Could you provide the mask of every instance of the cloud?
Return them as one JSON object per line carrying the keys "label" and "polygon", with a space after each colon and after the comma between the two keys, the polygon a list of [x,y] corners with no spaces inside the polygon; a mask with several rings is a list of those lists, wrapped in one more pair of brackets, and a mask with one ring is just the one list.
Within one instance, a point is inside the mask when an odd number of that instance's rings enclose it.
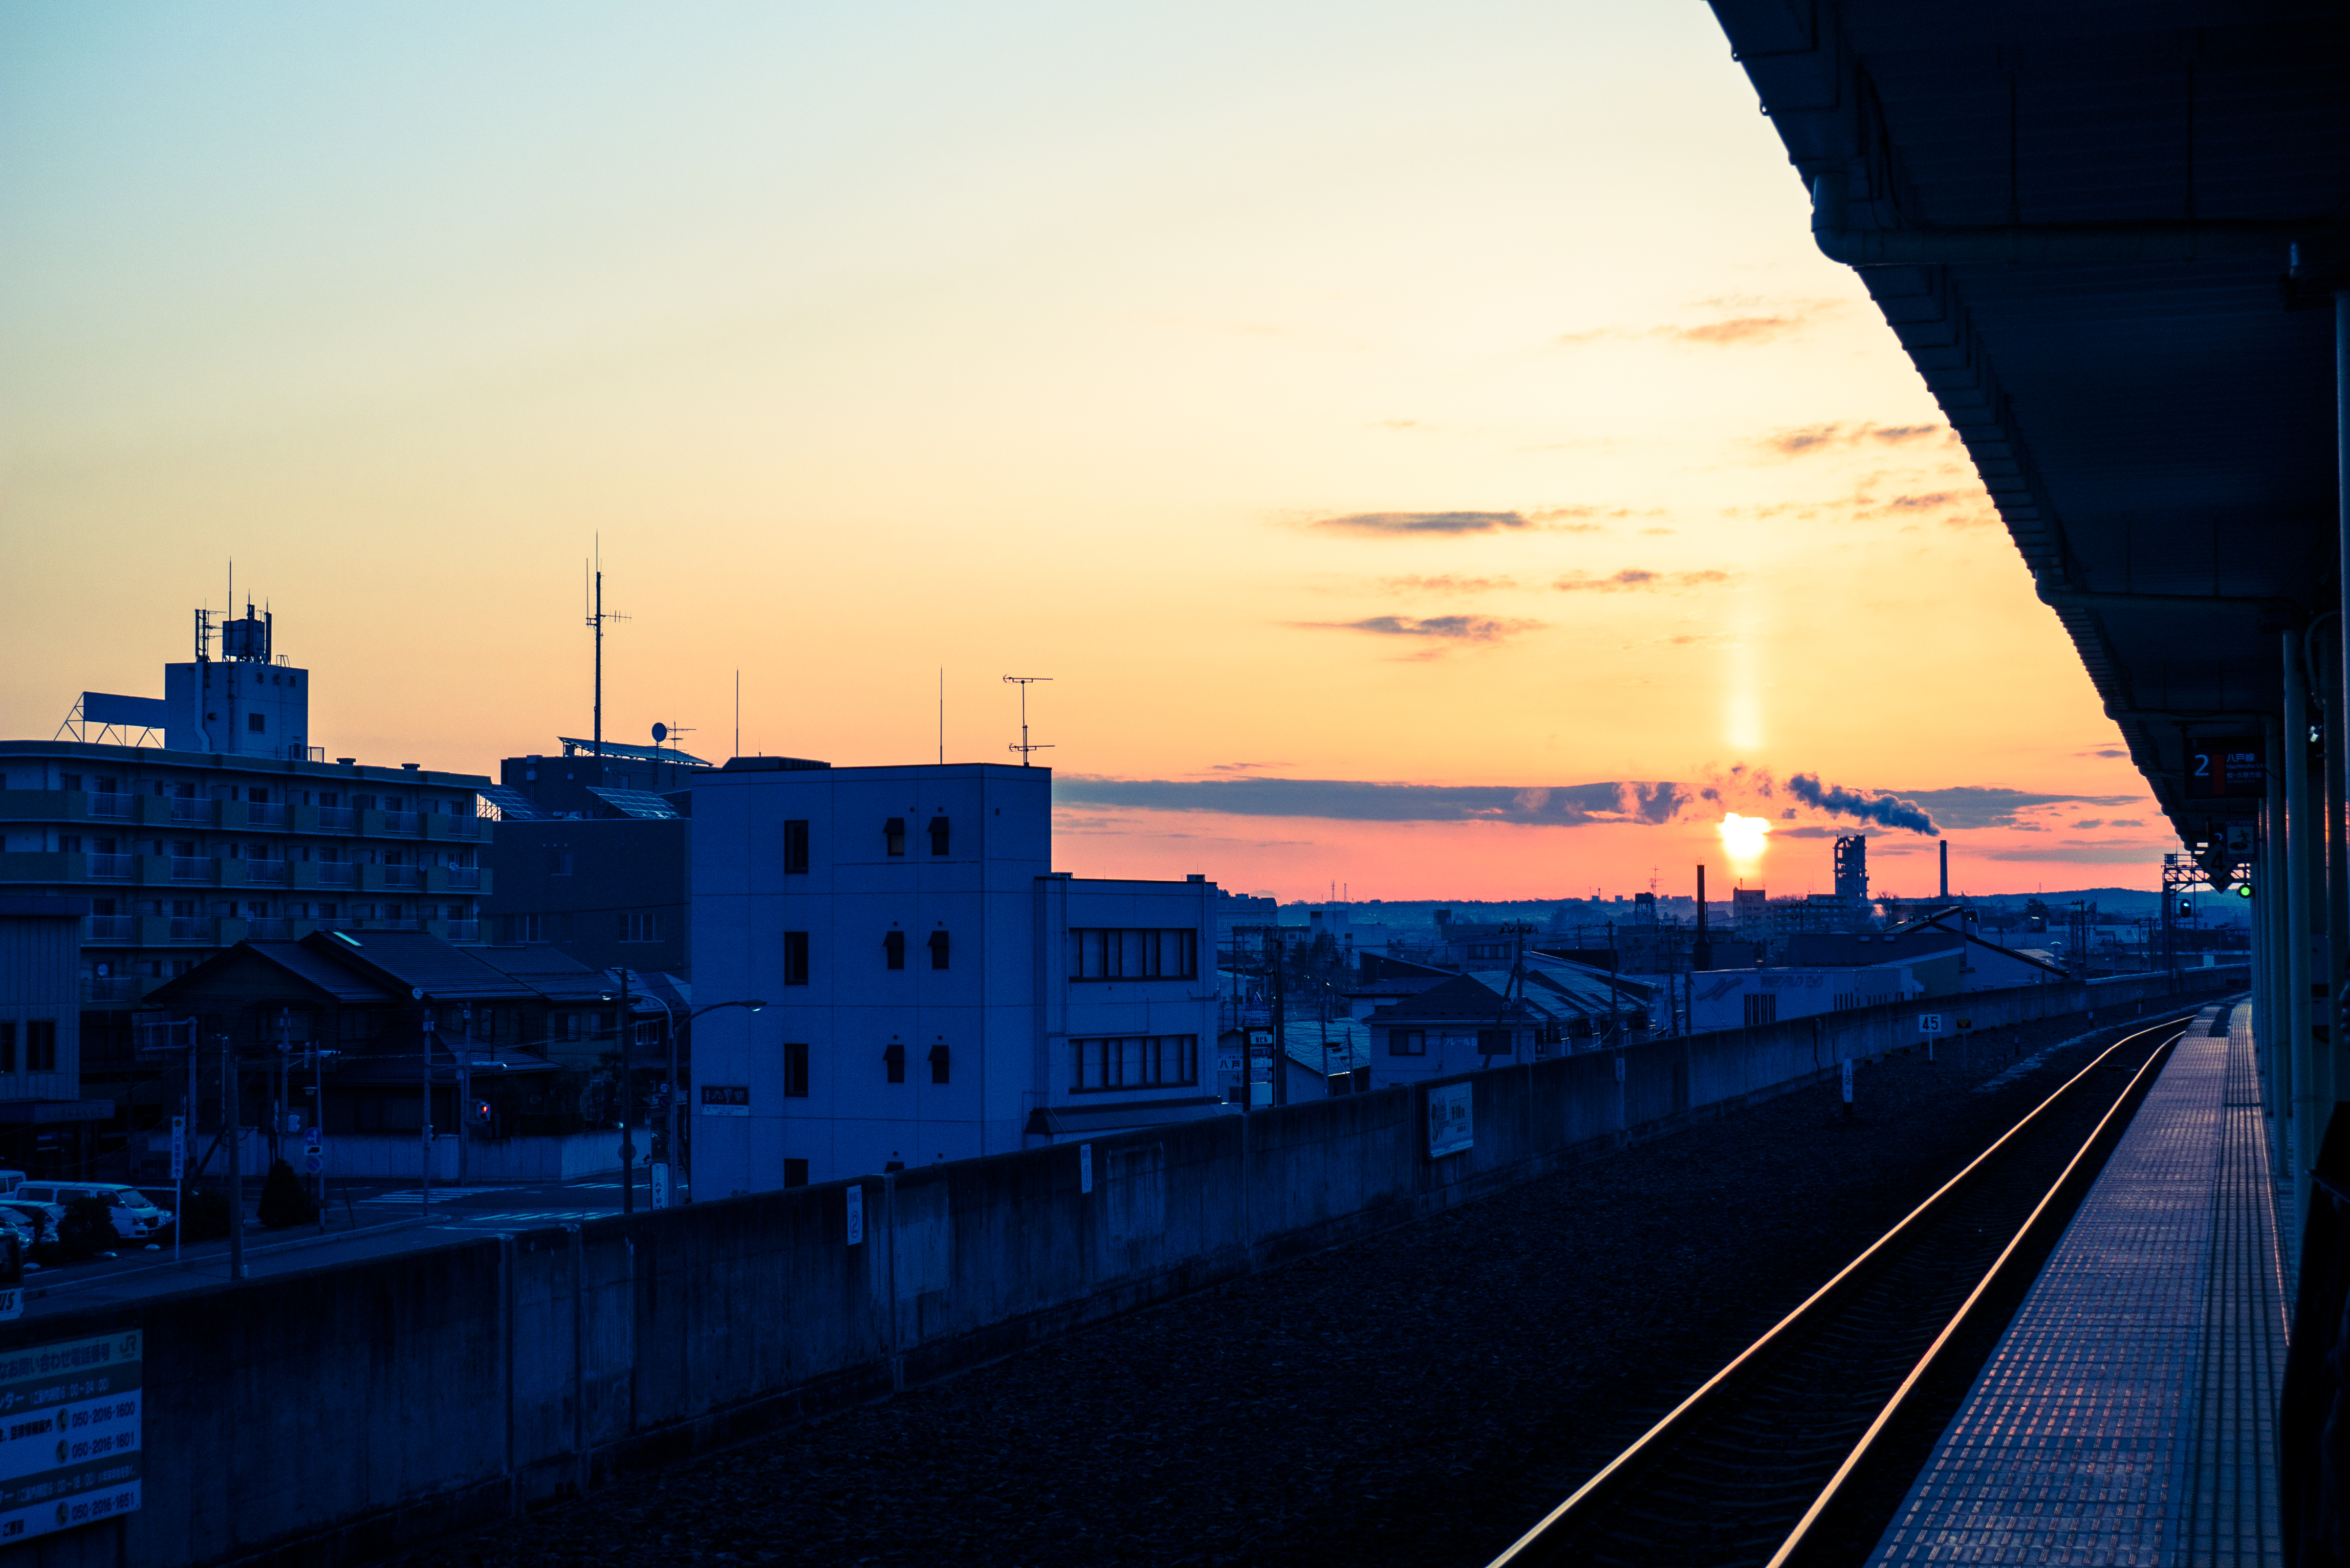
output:
{"label": "cloud", "polygon": [[1425,618],[1388,615],[1346,622],[1302,622],[1294,624],[1308,629],[1352,630],[1382,636],[1432,639],[1461,643],[1492,643],[1545,625],[1538,620],[1497,618],[1473,615],[1451,615]]}
{"label": "cloud", "polygon": [[1052,781],[1056,807],[1197,812],[1262,817],[1302,817],[1365,822],[1489,822],[1521,826],[1566,826],[1602,823],[1657,825],[1673,820],[1691,799],[1685,786],[1672,782],[1607,782],[1559,786],[1433,785],[1365,781],[1238,778],[1199,781],[1130,780],[1062,774]]}
{"label": "cloud", "polygon": [[2030,793],[1999,786],[1954,786],[1950,788],[1906,791],[1906,795],[1935,814],[1945,827],[1961,829],[2021,826],[2020,813],[2047,806],[2127,807],[2143,803],[2143,795],[2092,795]]}
{"label": "cloud", "polygon": [[1511,532],[1534,526],[1533,521],[1519,512],[1395,512],[1358,514],[1316,519],[1306,525],[1320,531],[1365,536],[1454,535]]}
{"label": "cloud", "polygon": [[1836,301],[1800,301],[1783,304],[1766,313],[1754,308],[1767,302],[1748,297],[1741,300],[1720,299],[1700,302],[1712,310],[1742,309],[1745,313],[1704,321],[1660,323],[1646,327],[1620,326],[1592,328],[1560,335],[1555,340],[1559,346],[1575,347],[1603,341],[1659,341],[1715,348],[1741,348],[1769,343],[1801,332],[1819,317],[1839,308]]}
{"label": "cloud", "polygon": [[1213,773],[1234,774],[1254,774],[1268,768],[1284,767],[1291,764],[1284,763],[1260,763],[1245,762],[1242,763],[1211,764],[1207,771]]}
{"label": "cloud", "polygon": [[2159,866],[2163,846],[2145,844],[2106,844],[2076,842],[2049,846],[2033,846],[1969,852],[1978,857],[1996,861],[2046,861],[2106,865],[2135,864],[2154,867]]}
{"label": "cloud", "polygon": [[1555,580],[1551,587],[1559,591],[1611,593],[1633,591],[1674,591],[1731,580],[1731,574],[1718,570],[1665,573],[1628,567],[1606,577],[1581,572],[1572,572]]}
{"label": "cloud", "polygon": [[1817,809],[1866,821],[1874,821],[1890,827],[1902,827],[1928,836],[1938,836],[1939,831],[1924,808],[1891,794],[1848,790],[1837,785],[1824,785],[1816,774],[1796,774],[1786,782],[1788,791]]}
{"label": "cloud", "polygon": [[1512,589],[1517,587],[1515,579],[1508,576],[1463,576],[1447,574],[1436,576],[1409,575],[1378,579],[1379,587],[1390,593],[1467,594]]}
{"label": "cloud", "polygon": [[1972,496],[1960,493],[1944,491],[1922,494],[1900,495],[1885,504],[1895,510],[1920,511],[1938,509],[1973,500]]}
{"label": "cloud", "polygon": [[2087,818],[2074,821],[2069,826],[2077,830],[2092,830],[2107,826],[2102,819]]}
{"label": "cloud", "polygon": [[1803,324],[1800,317],[1775,315],[1742,317],[1685,327],[1658,327],[1651,333],[1682,342],[1721,346],[1731,346],[1764,341],[1798,330]]}
{"label": "cloud", "polygon": [[1863,445],[1903,447],[1946,433],[1947,427],[1933,424],[1883,426],[1871,421],[1833,422],[1783,429],[1759,437],[1759,444],[1783,457],[1799,457],[1838,447]]}

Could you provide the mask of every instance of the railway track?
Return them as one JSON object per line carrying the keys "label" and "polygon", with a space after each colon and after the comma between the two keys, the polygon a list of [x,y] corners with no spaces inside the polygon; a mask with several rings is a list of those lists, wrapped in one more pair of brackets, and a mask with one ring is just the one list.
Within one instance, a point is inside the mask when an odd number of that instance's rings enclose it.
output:
{"label": "railway track", "polygon": [[1621,1564],[1657,1568],[1810,1568],[1860,1562],[1964,1392],[2174,1044],[2192,1023],[2192,1014],[2126,1034],[2066,1082],[1902,1220],[1606,1466],[1492,1563],[1492,1568],[1546,1568],[1553,1564]]}

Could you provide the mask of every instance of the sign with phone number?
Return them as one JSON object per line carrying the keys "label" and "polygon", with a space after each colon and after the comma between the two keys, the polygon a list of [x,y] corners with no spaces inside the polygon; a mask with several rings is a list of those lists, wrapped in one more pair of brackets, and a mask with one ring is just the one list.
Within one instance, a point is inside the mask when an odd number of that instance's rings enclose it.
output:
{"label": "sign with phone number", "polygon": [[102,1520],[140,1507],[142,1472],[142,1335],[130,1332],[0,1351],[0,1544]]}

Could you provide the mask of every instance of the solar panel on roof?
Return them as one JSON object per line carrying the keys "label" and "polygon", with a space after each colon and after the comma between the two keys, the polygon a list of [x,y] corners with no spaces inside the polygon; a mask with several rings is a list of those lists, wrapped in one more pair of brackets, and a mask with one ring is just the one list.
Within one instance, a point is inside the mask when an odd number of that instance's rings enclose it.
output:
{"label": "solar panel on roof", "polygon": [[680,815],[670,803],[660,795],[645,791],[589,786],[589,792],[632,817],[646,819],[675,818]]}
{"label": "solar panel on roof", "polygon": [[503,786],[488,786],[476,788],[477,795],[495,809],[502,818],[513,820],[536,820],[542,815],[536,805],[517,791]]}

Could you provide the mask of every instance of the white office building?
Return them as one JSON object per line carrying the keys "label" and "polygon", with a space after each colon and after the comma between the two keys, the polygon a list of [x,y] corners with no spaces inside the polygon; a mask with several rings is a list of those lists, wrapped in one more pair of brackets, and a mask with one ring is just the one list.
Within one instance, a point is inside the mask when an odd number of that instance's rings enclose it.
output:
{"label": "white office building", "polygon": [[693,1023],[693,1182],[700,1196],[717,1197],[968,1158],[1227,1111],[1213,1090],[1215,886],[1201,877],[1177,882],[1081,879],[1051,870],[1050,770],[992,764],[840,768],[782,758],[740,758],[694,783],[691,912],[697,1002],[764,1001],[762,1011],[713,1011]]}

